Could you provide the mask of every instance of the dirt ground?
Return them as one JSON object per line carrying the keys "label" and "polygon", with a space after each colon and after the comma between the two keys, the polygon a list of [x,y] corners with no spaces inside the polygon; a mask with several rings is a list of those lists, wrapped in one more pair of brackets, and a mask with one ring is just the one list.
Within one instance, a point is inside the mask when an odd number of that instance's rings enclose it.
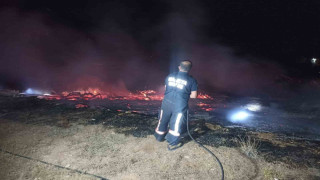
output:
{"label": "dirt ground", "polygon": [[[50,125],[28,124],[0,119],[0,146],[2,150],[50,163],[92,174],[109,179],[129,179],[133,180],[140,179],[220,179],[221,175],[219,167],[216,161],[206,152],[200,147],[191,141],[187,143],[181,148],[171,152],[167,150],[166,142],[156,142],[151,134],[143,138],[117,133],[114,129],[106,127],[102,124],[92,125],[85,125],[78,123],[72,123],[65,127]],[[320,179],[320,174],[319,169],[309,168],[293,168],[283,163],[277,162],[270,163],[265,161],[261,158],[252,159],[240,152],[238,148],[231,148],[220,146],[219,148],[209,147],[218,157],[221,161],[224,167],[226,180],[267,179],[303,179],[307,180],[316,179]],[[53,166],[27,159],[3,152],[0,152],[0,175],[1,179],[30,179],[34,180],[51,179],[99,179],[99,178],[65,169],[58,168]]]}
{"label": "dirt ground", "polygon": [[[186,141],[183,147],[173,151],[167,151],[167,142],[156,142],[152,134],[157,124],[158,117],[104,108],[85,108],[77,109],[73,106],[69,107],[57,101],[47,101],[34,98],[24,98],[0,97],[0,180],[44,180],[51,179],[55,180],[68,179],[80,180],[85,179],[119,179],[123,180],[154,179],[221,179],[221,172],[218,164],[212,156],[192,141]],[[194,137],[203,143],[219,158],[223,165],[226,180],[249,180],[253,179],[262,180],[320,180],[319,157],[320,153],[319,142],[289,139],[285,141],[274,134],[262,133],[245,130],[240,131],[233,129],[228,129],[219,125],[208,124],[203,120],[199,120],[190,123]],[[248,134],[262,142],[256,158],[249,157],[232,141],[238,134]]]}

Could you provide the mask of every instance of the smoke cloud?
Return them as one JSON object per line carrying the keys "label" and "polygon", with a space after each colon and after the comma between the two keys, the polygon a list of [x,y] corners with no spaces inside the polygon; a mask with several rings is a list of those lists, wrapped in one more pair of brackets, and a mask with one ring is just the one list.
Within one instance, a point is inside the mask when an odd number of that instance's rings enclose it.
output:
{"label": "smoke cloud", "polygon": [[[197,79],[202,90],[209,89],[238,93],[252,93],[272,86],[276,75],[283,73],[281,69],[276,65],[259,60],[255,61],[237,57],[232,49],[216,43],[212,40],[208,42],[206,35],[202,30],[202,26],[211,22],[202,16],[200,9],[196,4],[182,13],[178,10],[174,10],[166,15],[160,22],[140,33],[143,38],[137,37],[118,27],[116,23],[101,22],[101,26],[109,30],[105,32],[99,30],[86,33],[76,29],[67,27],[54,21],[44,14],[32,12],[21,12],[17,9],[3,9],[0,13],[0,59],[1,63],[0,70],[0,85],[5,88],[17,88],[26,89],[30,87],[60,91],[93,88],[98,88],[120,94],[126,93],[130,90],[151,88],[156,89],[163,85],[165,76],[169,73],[176,70],[180,60],[189,59],[195,64],[191,74]],[[144,42],[151,38],[156,38],[151,47],[146,47]],[[171,3],[172,9],[176,9],[179,4]]]}
{"label": "smoke cloud", "polygon": [[193,63],[193,68],[191,72],[198,81],[200,85],[200,89],[207,90],[212,90],[237,94],[254,94],[275,93],[280,87],[275,83],[275,79],[286,72],[278,65],[261,59],[250,57],[241,57],[237,56],[233,49],[224,45],[219,44],[209,36],[205,31],[205,27],[212,21],[205,17],[199,4],[195,1],[190,1],[192,5],[183,3],[180,1],[175,1],[172,5],[176,11],[168,14],[166,20],[161,26],[161,31],[167,34],[159,43],[160,48],[163,53],[163,46],[169,47],[166,52],[170,55],[163,55],[162,58],[170,59],[170,71],[175,71],[181,60],[190,59]]}
{"label": "smoke cloud", "polygon": [[54,23],[47,17],[41,14],[29,13],[21,13],[15,9],[6,9],[0,13],[0,22],[2,25],[0,29],[0,57],[1,63],[0,70],[2,78],[3,84],[5,80],[13,80],[23,88],[34,87],[59,91],[68,90],[85,89],[90,87],[94,88],[98,88],[119,93],[126,92],[128,88],[138,88],[153,78],[152,74],[161,74],[155,69],[151,71],[147,59],[148,55],[138,43],[132,38],[126,34],[122,33],[110,33],[106,34],[98,33],[89,36],[73,29]]}

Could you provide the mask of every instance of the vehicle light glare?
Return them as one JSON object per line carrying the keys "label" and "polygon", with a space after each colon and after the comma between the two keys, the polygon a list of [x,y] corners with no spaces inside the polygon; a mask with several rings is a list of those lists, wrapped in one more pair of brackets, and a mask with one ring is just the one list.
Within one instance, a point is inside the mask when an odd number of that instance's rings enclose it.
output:
{"label": "vehicle light glare", "polygon": [[33,88],[28,88],[25,92],[25,94],[40,94],[38,95],[42,94],[39,90],[31,89]]}
{"label": "vehicle light glare", "polygon": [[230,114],[228,119],[232,122],[236,123],[237,122],[243,122],[247,120],[248,120],[249,116],[250,118],[250,113],[244,110],[238,110],[240,111],[236,111]]}
{"label": "vehicle light glare", "polygon": [[237,120],[242,120],[246,119],[249,115],[247,112],[241,111],[239,112],[238,112],[234,114],[233,114],[231,118]]}
{"label": "vehicle light glare", "polygon": [[258,112],[256,111],[261,111],[262,108],[260,104],[249,104],[246,106],[246,110],[247,108],[249,111]]}

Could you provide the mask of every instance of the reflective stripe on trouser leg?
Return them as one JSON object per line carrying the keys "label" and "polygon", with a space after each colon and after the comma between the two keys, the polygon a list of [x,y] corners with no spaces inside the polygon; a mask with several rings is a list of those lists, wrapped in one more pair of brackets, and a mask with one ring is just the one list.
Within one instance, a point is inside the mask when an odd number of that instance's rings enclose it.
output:
{"label": "reflective stripe on trouser leg", "polygon": [[166,135],[167,135],[168,129],[168,125],[170,121],[172,114],[172,109],[171,104],[167,103],[164,101],[162,105],[161,110],[159,113],[159,121],[157,127],[156,126],[154,135],[157,141],[163,141]]}
{"label": "reflective stripe on trouser leg", "polygon": [[171,119],[170,122],[170,128],[169,132],[166,136],[166,139],[170,145],[175,145],[179,143],[181,139],[181,135],[184,131],[185,122],[186,112],[181,111],[179,112],[174,114]]}
{"label": "reflective stripe on trouser leg", "polygon": [[155,132],[161,135],[165,134],[167,132],[161,131],[159,131],[159,128],[161,123],[163,112],[163,111],[161,108],[160,116],[159,120],[158,125],[155,131],[157,131]]}
{"label": "reflective stripe on trouser leg", "polygon": [[181,119],[182,117],[182,113],[178,113],[177,117],[175,121],[174,130],[171,130],[170,128],[169,133],[175,136],[180,136],[179,130],[180,126]]}

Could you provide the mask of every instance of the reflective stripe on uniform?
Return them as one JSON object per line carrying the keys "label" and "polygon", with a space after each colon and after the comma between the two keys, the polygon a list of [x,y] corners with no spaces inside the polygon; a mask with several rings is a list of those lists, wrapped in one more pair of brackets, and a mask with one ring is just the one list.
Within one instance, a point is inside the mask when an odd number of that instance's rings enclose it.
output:
{"label": "reflective stripe on uniform", "polygon": [[176,87],[180,89],[182,89],[187,85],[187,81],[182,79],[176,79],[173,77],[169,77],[168,80],[168,86]]}
{"label": "reflective stripe on uniform", "polygon": [[170,130],[169,129],[169,133],[175,136],[180,136],[180,133]]}
{"label": "reflective stripe on uniform", "polygon": [[162,135],[166,133],[167,132],[160,131],[156,129],[156,131],[155,129],[156,133]]}
{"label": "reflective stripe on uniform", "polygon": [[179,129],[179,125],[182,117],[182,113],[179,113],[177,116],[177,118],[175,122],[175,124],[174,131],[170,130],[169,129],[169,133],[175,136],[180,136]]}
{"label": "reflective stripe on uniform", "polygon": [[159,127],[162,119],[163,111],[161,108],[160,116],[159,120],[158,125],[155,131],[157,132],[155,133],[161,134],[161,135],[166,133],[162,131],[159,131]]}
{"label": "reflective stripe on uniform", "polygon": [[175,125],[174,131],[178,133],[179,131],[179,126],[182,115],[182,113],[179,113],[176,120]]}

